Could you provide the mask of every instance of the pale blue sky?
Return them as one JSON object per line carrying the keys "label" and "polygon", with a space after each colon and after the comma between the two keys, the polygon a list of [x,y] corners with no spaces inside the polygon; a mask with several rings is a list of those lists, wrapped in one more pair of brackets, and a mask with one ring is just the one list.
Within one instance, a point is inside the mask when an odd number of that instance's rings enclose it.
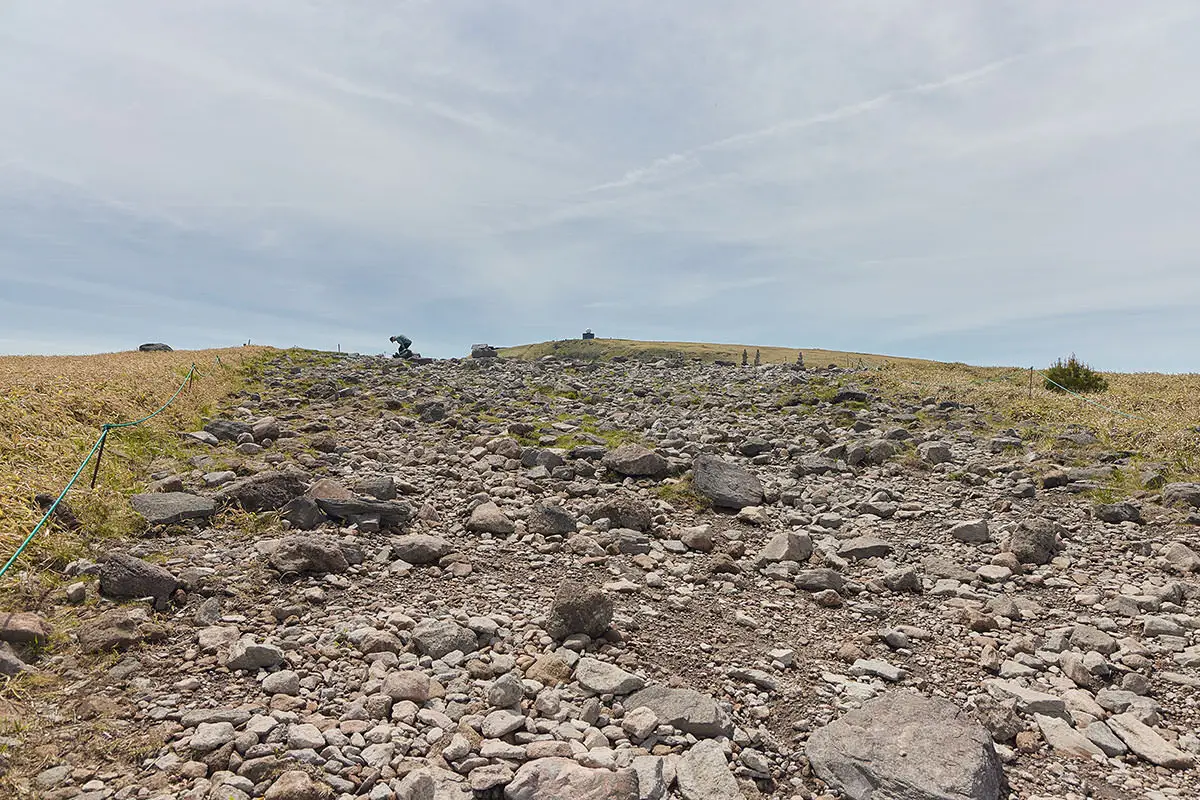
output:
{"label": "pale blue sky", "polygon": [[1190,0],[1041,2],[887,0],[848,2],[669,0],[659,2],[218,0],[165,3],[154,0],[7,0],[0,13],[0,352],[98,352],[159,340],[190,348],[254,342],[382,353],[392,332],[406,332],[426,355],[462,355],[473,342],[508,344],[576,336],[587,326],[606,336],[823,347],[983,363],[1044,364],[1073,350],[1102,369],[1198,371],[1200,274],[1200,7]]}

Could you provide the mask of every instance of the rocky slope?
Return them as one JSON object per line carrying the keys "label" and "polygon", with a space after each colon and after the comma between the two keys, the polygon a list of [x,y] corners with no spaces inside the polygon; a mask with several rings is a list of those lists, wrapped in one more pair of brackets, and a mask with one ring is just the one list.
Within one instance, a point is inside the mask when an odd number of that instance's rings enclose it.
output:
{"label": "rocky slope", "polygon": [[[973,798],[1192,797],[1200,793],[1195,773],[1200,667],[1197,536],[1186,515],[1200,503],[1200,487],[1142,474],[1148,489],[1129,502],[1097,506],[1080,493],[1133,466],[1133,454],[1100,452],[1079,430],[1041,451],[1021,429],[999,430],[990,415],[931,398],[881,398],[860,387],[855,372],[674,363],[442,362],[412,366],[385,359],[343,358],[323,363],[271,364],[262,390],[188,437],[191,463],[163,463],[152,491],[131,500],[151,523],[150,537],[69,568],[71,586],[51,591],[42,610],[55,622],[79,617],[68,643],[36,659],[29,649],[52,634],[41,616],[18,613],[0,623],[5,670],[31,668],[64,676],[54,696],[32,704],[45,721],[14,754],[14,792],[34,798],[400,798]],[[245,513],[279,512],[278,527]]]}

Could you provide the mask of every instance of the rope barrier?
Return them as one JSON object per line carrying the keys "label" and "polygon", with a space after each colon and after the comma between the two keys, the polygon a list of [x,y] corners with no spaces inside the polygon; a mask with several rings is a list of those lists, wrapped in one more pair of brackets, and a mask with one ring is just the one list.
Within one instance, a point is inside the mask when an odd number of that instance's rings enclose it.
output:
{"label": "rope barrier", "polygon": [[1035,373],[1063,391],[1085,402],[1109,412],[1131,419],[1150,422],[1147,418],[1131,414],[1103,405],[1073,391],[1063,386],[1047,376],[1039,372]]}
{"label": "rope barrier", "polygon": [[99,454],[96,460],[92,481],[94,487],[107,437],[112,430],[140,425],[157,416],[173,403],[198,372],[194,362],[179,387],[169,400],[153,413],[134,421],[120,423],[104,423],[101,428],[101,432],[88,454],[81,463],[70,480],[40,520],[0,570],[0,579],[3,577],[47,523],[70,490],[75,484],[94,455]]}

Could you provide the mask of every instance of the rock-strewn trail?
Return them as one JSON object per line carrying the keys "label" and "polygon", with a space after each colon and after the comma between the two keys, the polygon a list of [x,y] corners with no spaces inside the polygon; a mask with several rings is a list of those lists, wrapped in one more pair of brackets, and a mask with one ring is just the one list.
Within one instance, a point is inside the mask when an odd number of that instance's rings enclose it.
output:
{"label": "rock-strewn trail", "polygon": [[[1045,451],[976,410],[947,403],[879,398],[847,372],[656,363],[440,362],[413,367],[385,359],[347,358],[293,367],[285,358],[267,369],[264,389],[187,439],[191,463],[164,462],[150,493],[132,499],[155,535],[69,569],[71,584],[50,598],[60,606],[83,602],[70,645],[34,661],[26,648],[51,634],[36,614],[0,620],[0,663],[62,673],[62,695],[37,709],[55,725],[39,727],[39,767],[16,787],[30,797],[314,800],[318,798],[539,800],[786,798],[1183,798],[1200,796],[1195,769],[1200,671],[1197,534],[1184,518],[1200,501],[1200,486],[1168,484],[1148,469],[1145,493],[1130,503],[1098,507],[1078,493],[1129,467],[1131,454],[1099,452],[1080,431]],[[285,527],[262,530],[237,510],[281,513]]]}

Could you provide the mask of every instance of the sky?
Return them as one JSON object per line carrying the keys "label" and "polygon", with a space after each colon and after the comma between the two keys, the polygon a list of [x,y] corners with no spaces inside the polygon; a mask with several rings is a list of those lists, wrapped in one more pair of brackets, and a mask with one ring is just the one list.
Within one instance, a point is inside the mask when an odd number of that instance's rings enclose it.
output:
{"label": "sky", "polygon": [[818,347],[985,364],[1044,365],[1073,351],[1101,370],[1200,372],[1200,6],[1192,0],[1021,0],[755,0],[603,0],[189,0],[0,0],[0,353],[87,353],[129,349],[153,340],[188,349],[253,343],[383,353],[392,334],[405,332],[425,356],[463,356],[474,342],[503,345],[576,337],[587,327],[604,337]]}

